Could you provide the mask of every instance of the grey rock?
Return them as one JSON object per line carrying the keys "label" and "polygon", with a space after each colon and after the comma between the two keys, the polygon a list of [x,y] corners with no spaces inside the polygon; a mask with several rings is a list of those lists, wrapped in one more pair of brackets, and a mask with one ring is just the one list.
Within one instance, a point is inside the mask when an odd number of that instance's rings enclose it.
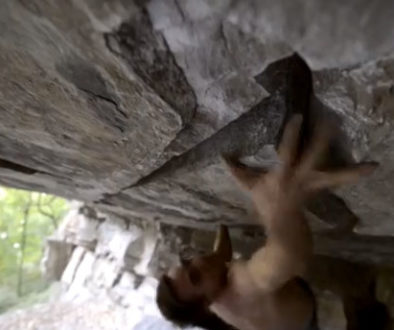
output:
{"label": "grey rock", "polygon": [[[97,257],[114,258],[147,271],[150,265],[141,264],[136,251],[155,251],[157,243],[129,231],[129,222],[167,223],[202,229],[212,229],[218,222],[246,228],[254,223],[248,199],[238,189],[219,158],[221,153],[236,154],[252,162],[272,164],[276,155],[266,153],[267,148],[273,150],[280,138],[284,123],[292,113],[301,112],[312,121],[323,114],[336,118],[343,132],[336,139],[348,161],[371,159],[381,162],[381,168],[370,178],[352,188],[322,195],[308,207],[314,228],[337,229],[341,236],[323,236],[316,249],[325,254],[378,263],[392,263],[393,210],[392,195],[392,131],[394,26],[391,22],[394,12],[394,3],[390,1],[351,0],[346,2],[318,0],[244,1],[169,0],[135,1],[113,0],[51,2],[18,0],[0,2],[0,170],[0,184],[48,192],[87,202],[111,215],[111,220],[86,222],[70,242],[79,246],[83,240],[88,250],[81,262],[89,268]],[[302,59],[313,69],[312,74]],[[300,56],[290,56],[296,50]]]}
{"label": "grey rock", "polygon": [[62,275],[61,281],[67,285],[71,285],[73,282],[75,278],[77,270],[83,258],[86,251],[87,250],[82,247],[77,247],[73,252],[64,271]]}
{"label": "grey rock", "polygon": [[[215,224],[219,221],[229,223],[243,223],[248,224],[247,213],[245,206],[246,199],[232,181],[219,155],[224,154],[252,155],[264,149],[266,145],[275,145],[278,141],[285,117],[294,112],[306,111],[310,92],[308,85],[311,86],[310,73],[303,61],[296,55],[270,65],[264,73],[258,76],[257,81],[273,94],[261,101],[249,111],[192,149],[178,157],[173,158],[162,167],[141,180],[135,185],[125,189],[117,194],[107,196],[98,205],[110,207],[120,205],[139,217],[175,223],[181,223],[187,219],[191,225],[200,226]],[[307,88],[299,88],[300,82],[306,84]]]}
{"label": "grey rock", "polygon": [[353,210],[360,220],[355,229],[357,233],[379,235],[392,235],[394,228],[392,221],[387,221],[394,210],[393,197],[391,191],[394,184],[392,172],[392,166],[394,159],[392,144],[394,140],[393,128],[394,122],[391,114],[394,104],[394,72],[391,66],[394,62],[392,57],[387,57],[380,60],[366,63],[347,70],[331,70],[315,72],[315,78],[316,94],[323,104],[333,110],[340,119],[340,124],[346,135],[348,148],[351,152],[351,156],[358,161],[365,160],[374,160],[380,163],[378,170],[370,177],[366,179],[360,184],[341,190],[340,194],[349,206]]}
{"label": "grey rock", "polygon": [[52,239],[47,239],[45,249],[44,255],[41,261],[41,265],[42,271],[45,277],[49,281],[59,281],[61,278],[63,273],[69,262],[72,252],[72,245],[66,242]]}
{"label": "grey rock", "polygon": [[300,0],[294,1],[282,0],[278,1],[260,0],[236,1],[228,16],[230,21],[241,26],[243,30],[255,35],[268,36],[277,40],[281,40],[300,53],[313,69],[340,67],[349,66],[385,55],[393,51],[394,24],[387,24],[394,13],[394,3],[389,0],[378,1],[373,3],[367,0],[352,0],[345,3],[336,0],[328,2],[323,0],[313,1],[306,1]]}
{"label": "grey rock", "polygon": [[[36,2],[28,8],[35,8],[34,13],[27,11],[23,2],[1,3],[0,24],[2,28],[0,47],[2,60],[8,65],[1,65],[1,139],[2,160],[1,182],[22,188],[42,190],[84,200],[95,200],[107,192],[116,191],[124,185],[131,183],[152,170],[163,151],[182,128],[181,117],[128,68],[111,54],[105,44],[103,32],[96,29],[99,22],[88,3],[82,4],[61,3],[49,4]],[[113,8],[123,13],[127,10],[119,1]],[[112,12],[113,21],[119,14]]]}
{"label": "grey rock", "polygon": [[115,282],[120,273],[120,269],[119,265],[115,262],[110,262],[112,261],[107,259],[101,258],[97,258],[94,262],[91,270],[89,270],[89,278],[87,283],[84,284],[88,286],[92,285],[97,288],[111,288]]}
{"label": "grey rock", "polygon": [[83,208],[81,202],[70,202],[70,209],[64,217],[59,227],[50,239],[54,241],[62,241],[72,246],[82,246],[93,251],[95,248],[98,236],[98,230],[99,222],[97,217],[88,217],[83,214]]}
{"label": "grey rock", "polygon": [[[62,279],[62,283],[69,278],[72,280],[68,283],[67,290],[65,294],[65,299],[74,301],[83,300],[91,295],[90,290],[92,286],[88,287],[89,281],[94,275],[93,271],[96,259],[96,256],[90,251],[83,251],[81,254],[77,252],[76,258],[77,262],[71,262],[72,278],[68,277],[68,271],[67,267]],[[107,276],[113,276],[113,272],[107,274]],[[81,249],[79,246],[77,249]]]}

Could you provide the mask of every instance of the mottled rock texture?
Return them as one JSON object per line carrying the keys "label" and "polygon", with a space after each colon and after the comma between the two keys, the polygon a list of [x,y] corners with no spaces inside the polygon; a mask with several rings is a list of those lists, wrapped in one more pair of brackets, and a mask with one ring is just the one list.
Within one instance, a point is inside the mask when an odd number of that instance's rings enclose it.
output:
{"label": "mottled rock texture", "polygon": [[[328,191],[310,204],[311,222],[316,231],[318,252],[368,262],[394,264],[393,142],[394,68],[394,2],[389,0],[311,1],[296,0],[262,1],[157,0],[145,1],[108,0],[58,1],[20,0],[0,2],[0,182],[6,185],[48,192],[88,202],[105,211],[130,220],[163,222],[197,228],[211,228],[220,221],[237,227],[253,225],[248,201],[231,180],[220,159],[220,153],[236,153],[252,162],[275,162],[274,148],[280,137],[284,122],[293,112],[302,112],[307,120],[304,131],[306,140],[311,126],[318,118],[327,117],[335,120],[338,128],[332,150],[333,165],[371,158],[382,164],[375,174],[361,184],[334,194]],[[320,233],[329,229],[334,230],[330,235]]]}

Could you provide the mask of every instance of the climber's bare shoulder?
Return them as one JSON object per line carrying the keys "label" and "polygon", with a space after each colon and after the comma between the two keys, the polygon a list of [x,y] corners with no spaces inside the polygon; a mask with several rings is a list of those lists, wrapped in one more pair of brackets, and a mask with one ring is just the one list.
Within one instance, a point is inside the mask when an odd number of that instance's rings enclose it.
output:
{"label": "climber's bare shoulder", "polygon": [[287,282],[279,289],[269,292],[261,290],[254,282],[249,270],[250,266],[249,262],[254,262],[251,260],[246,262],[238,261],[233,262],[230,267],[229,276],[229,282],[226,289],[215,301],[209,308],[224,320],[239,329],[253,330],[262,329],[263,326],[266,330],[282,328],[285,329],[303,330],[307,329],[312,320],[310,316],[313,315],[315,304],[313,296],[305,287],[300,279],[294,279]]}

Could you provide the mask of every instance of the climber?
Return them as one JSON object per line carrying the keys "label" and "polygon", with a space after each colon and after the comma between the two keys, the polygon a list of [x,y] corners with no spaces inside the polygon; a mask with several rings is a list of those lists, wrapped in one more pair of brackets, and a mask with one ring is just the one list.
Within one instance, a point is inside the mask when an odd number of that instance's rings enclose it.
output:
{"label": "climber", "polygon": [[305,202],[317,191],[357,181],[361,177],[370,173],[376,168],[377,163],[364,163],[330,172],[317,170],[315,166],[328,145],[328,128],[321,127],[310,145],[301,152],[299,150],[299,139],[302,117],[296,114],[286,127],[278,151],[280,163],[272,169],[259,170],[247,167],[231,157],[224,157],[231,172],[243,189],[249,192],[256,208],[259,223],[264,227],[267,237],[265,245],[254,253],[250,259],[245,261],[233,261],[231,243],[226,227],[221,226],[213,252],[204,256],[182,261],[181,266],[173,268],[161,278],[157,293],[157,303],[163,315],[180,326],[192,325],[210,329],[225,329],[258,330],[262,329],[305,330],[317,329],[316,309],[314,296],[304,278],[312,253],[312,239],[310,229],[303,213]]}

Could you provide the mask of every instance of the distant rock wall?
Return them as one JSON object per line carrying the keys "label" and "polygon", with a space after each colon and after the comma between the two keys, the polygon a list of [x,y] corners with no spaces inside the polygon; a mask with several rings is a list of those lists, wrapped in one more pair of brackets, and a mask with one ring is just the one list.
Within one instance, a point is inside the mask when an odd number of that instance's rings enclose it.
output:
{"label": "distant rock wall", "polygon": [[[149,326],[156,326],[155,329],[175,329],[171,324],[163,320],[155,304],[155,290],[157,283],[154,269],[151,265],[151,261],[160,241],[158,230],[145,224],[141,226],[127,224],[121,219],[109,218],[96,212],[92,209],[75,205],[65,219],[56,233],[48,239],[44,262],[44,270],[47,277],[59,281],[62,287],[62,293],[58,301],[52,302],[54,311],[60,314],[62,310],[74,309],[67,320],[58,315],[51,322],[47,320],[42,322],[49,327],[61,321],[62,328],[68,328],[79,327],[78,322],[83,323],[85,327],[95,329],[149,329]],[[37,313],[36,318],[41,317],[41,308],[30,314]],[[109,325],[106,319],[113,318],[113,324]],[[64,250],[72,252],[65,258]],[[83,309],[87,312],[79,315],[79,309]],[[30,317],[28,313],[21,319]],[[59,274],[58,270],[63,267],[63,271]],[[101,313],[107,314],[106,318]],[[57,248],[63,245],[63,249]]]}

